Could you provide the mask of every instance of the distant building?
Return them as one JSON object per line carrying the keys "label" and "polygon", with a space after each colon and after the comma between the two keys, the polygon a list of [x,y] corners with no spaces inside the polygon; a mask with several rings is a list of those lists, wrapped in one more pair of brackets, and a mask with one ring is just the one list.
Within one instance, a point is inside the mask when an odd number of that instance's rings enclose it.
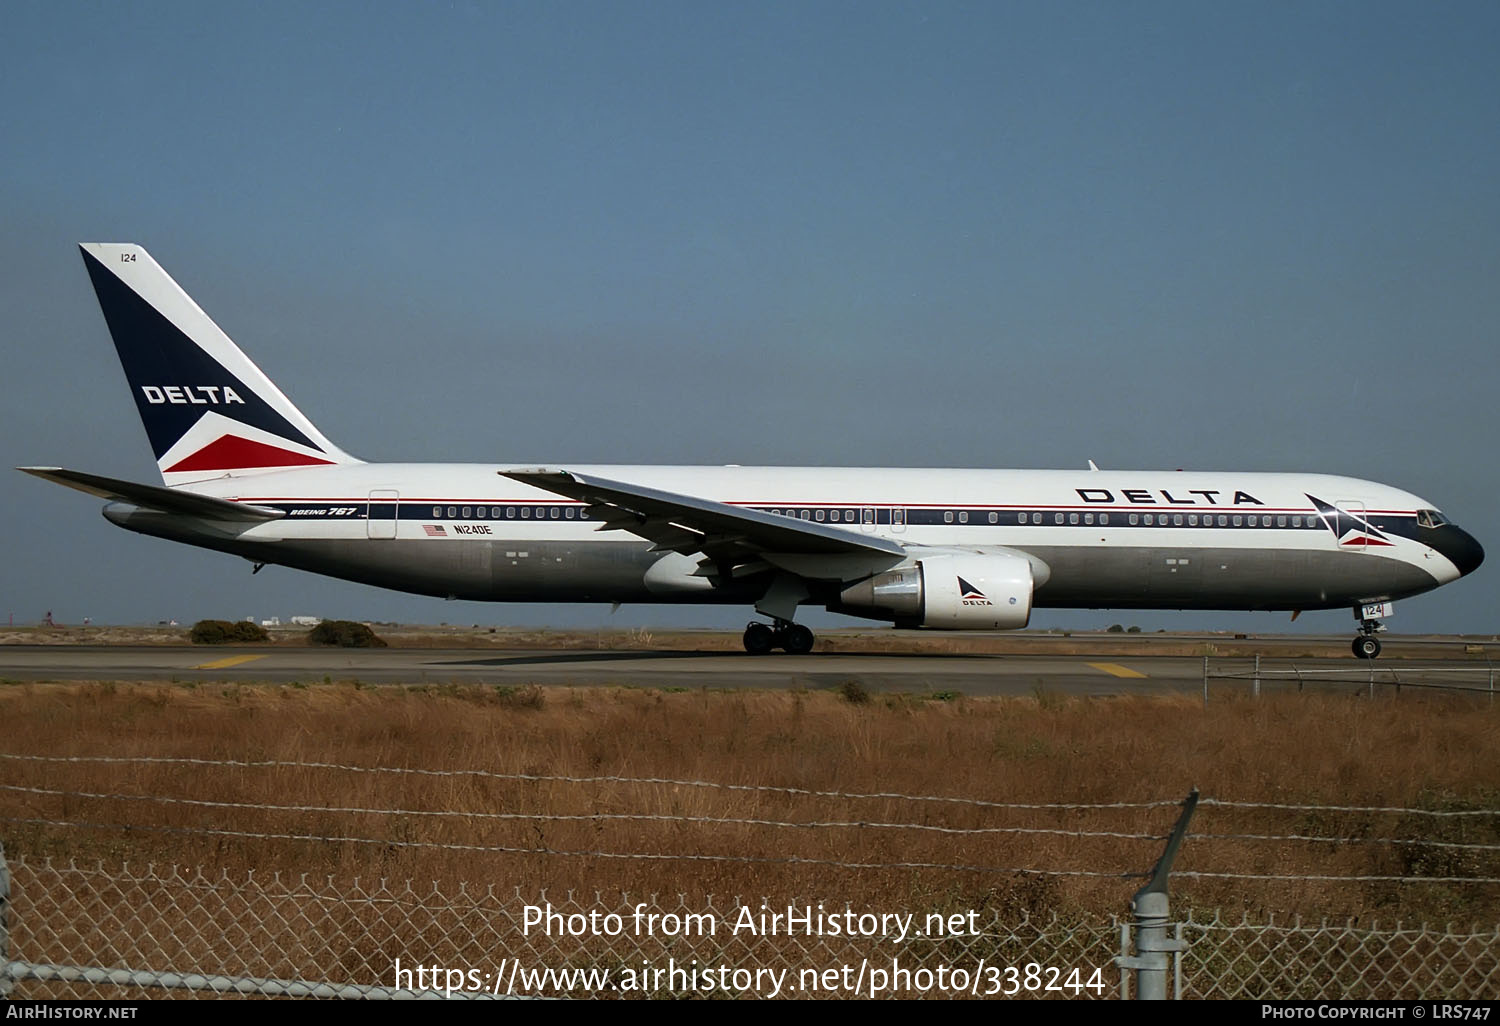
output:
{"label": "distant building", "polygon": [[314,627],[323,622],[322,618],[309,616],[291,616],[290,623],[297,626]]}

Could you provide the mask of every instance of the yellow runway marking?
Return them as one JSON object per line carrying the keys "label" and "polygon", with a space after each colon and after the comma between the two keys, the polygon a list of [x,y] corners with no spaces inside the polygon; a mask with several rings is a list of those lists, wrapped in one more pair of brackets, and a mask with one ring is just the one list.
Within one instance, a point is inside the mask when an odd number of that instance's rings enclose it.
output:
{"label": "yellow runway marking", "polygon": [[1147,678],[1148,675],[1118,664],[1101,662],[1099,663],[1087,663],[1090,667],[1119,678]]}
{"label": "yellow runway marking", "polygon": [[194,669],[218,669],[236,666],[260,659],[265,658],[263,654],[243,655],[230,657],[190,667]]}

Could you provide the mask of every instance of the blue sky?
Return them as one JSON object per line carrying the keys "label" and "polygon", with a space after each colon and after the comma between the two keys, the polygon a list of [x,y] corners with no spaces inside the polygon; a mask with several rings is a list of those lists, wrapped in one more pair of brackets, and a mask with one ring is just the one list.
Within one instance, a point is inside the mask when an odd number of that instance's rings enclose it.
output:
{"label": "blue sky", "polygon": [[[66,4],[13,4],[0,45],[0,224],[6,372],[0,379],[0,448],[9,465],[51,463],[150,481],[156,474],[74,244],[91,239],[141,242],[335,441],[366,459],[930,466],[1171,468],[1323,471],[1381,480],[1428,497],[1497,550],[1493,460],[1500,255],[1500,7],[1482,3],[1042,3]],[[4,561],[0,614],[118,621],[302,613],[439,622],[657,625],[743,622],[744,612],[443,604],[270,568],[252,579],[243,561],[116,531],[88,498],[13,473],[0,492]],[[1498,579],[1489,565],[1470,579],[1402,605],[1392,629],[1495,632]],[[1281,630],[1285,617],[1039,612],[1035,625],[1211,625]],[[1352,622],[1339,611],[1306,615],[1298,625],[1343,632]]]}

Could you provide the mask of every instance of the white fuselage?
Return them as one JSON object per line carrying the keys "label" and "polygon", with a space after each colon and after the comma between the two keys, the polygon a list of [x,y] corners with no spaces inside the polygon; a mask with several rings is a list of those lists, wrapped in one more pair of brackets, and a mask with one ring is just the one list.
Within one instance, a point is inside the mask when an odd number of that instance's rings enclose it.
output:
{"label": "white fuselage", "polygon": [[[891,539],[912,550],[1019,551],[1038,563],[1036,606],[1250,609],[1322,608],[1394,599],[1436,588],[1464,572],[1417,525],[1418,512],[1431,506],[1411,493],[1373,482],[1327,475],[1257,473],[642,466],[574,467],[570,470]],[[746,592],[693,575],[694,561],[675,552],[653,552],[647,542],[625,531],[602,531],[585,504],[501,477],[498,465],[373,463],[219,477],[186,485],[188,491],[283,510],[284,518],[232,530],[136,510],[111,514],[123,526],[286,565],[418,593],[503,601],[746,601]],[[1340,523],[1318,508],[1317,500],[1351,516]]]}

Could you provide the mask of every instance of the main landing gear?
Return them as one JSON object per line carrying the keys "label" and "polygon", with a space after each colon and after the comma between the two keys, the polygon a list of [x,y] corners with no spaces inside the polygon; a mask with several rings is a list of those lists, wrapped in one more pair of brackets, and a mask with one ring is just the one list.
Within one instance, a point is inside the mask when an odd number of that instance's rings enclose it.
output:
{"label": "main landing gear", "polygon": [[1360,633],[1354,640],[1352,644],[1353,654],[1358,658],[1366,660],[1372,660],[1378,657],[1381,651],[1381,645],[1375,634],[1386,630],[1385,626],[1378,620],[1362,620],[1359,627]]}
{"label": "main landing gear", "polygon": [[812,650],[815,639],[813,632],[805,626],[778,619],[771,625],[753,621],[747,625],[743,637],[744,648],[748,654],[759,655],[768,653],[775,648],[781,648],[789,654],[806,654]]}

